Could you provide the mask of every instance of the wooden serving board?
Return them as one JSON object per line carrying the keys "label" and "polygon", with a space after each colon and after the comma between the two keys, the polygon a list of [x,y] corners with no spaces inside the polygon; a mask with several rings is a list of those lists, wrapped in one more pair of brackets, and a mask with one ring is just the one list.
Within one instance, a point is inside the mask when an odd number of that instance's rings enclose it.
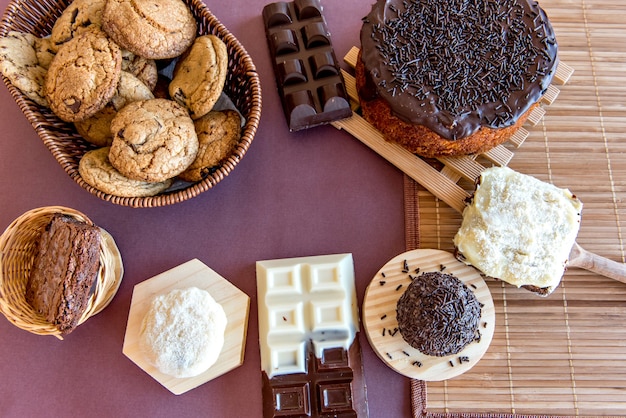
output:
{"label": "wooden serving board", "polygon": [[[250,298],[227,280],[198,260],[192,260],[136,285],[133,293],[123,348],[123,353],[143,370],[177,396],[222,375],[239,366],[243,363],[249,311]],[[139,347],[139,339],[141,324],[155,296],[165,294],[174,289],[184,289],[191,287],[196,287],[208,291],[211,295],[225,310],[228,322],[226,328],[224,345],[216,363],[202,374],[188,378],[177,378],[164,374],[147,362]]]}
{"label": "wooden serving board", "polygon": [[[361,117],[357,112],[353,111],[353,115],[349,118],[336,121],[331,124],[336,128],[345,130],[383,157],[425,188],[434,195],[445,202],[451,207],[459,211],[463,210],[464,200],[469,194],[456,183],[463,178],[473,183],[485,166],[477,161],[478,155],[471,155],[460,157],[443,157],[438,160],[445,165],[441,171],[433,167],[421,158],[398,145],[385,140],[382,134]],[[502,144],[479,156],[492,164],[503,166],[508,165],[514,154],[510,149]],[[354,76],[348,72],[342,70],[347,92],[352,103],[353,110],[359,109],[359,100]],[[559,62],[553,81],[562,84],[567,83],[574,70],[565,63]],[[519,148],[530,134],[525,128],[521,128],[507,141],[515,148]],[[544,105],[549,105],[553,103],[561,91],[555,86],[551,84],[540,101]],[[532,111],[525,125],[533,126],[539,123],[545,115],[545,109],[541,105]],[[345,55],[344,60],[351,68],[355,67],[358,58],[359,48],[354,47]]]}
{"label": "wooden serving board", "polygon": [[[495,313],[494,304],[489,289],[477,270],[459,261],[449,252],[432,249],[419,249],[403,253],[393,258],[380,269],[366,289],[363,304],[363,323],[369,342],[379,358],[394,370],[408,377],[428,381],[437,381],[449,379],[468,371],[480,360],[487,350],[492,340],[495,328]],[[480,340],[470,344],[457,354],[440,357],[426,355],[413,348],[405,341],[397,330],[396,309],[397,301],[412,280],[409,274],[419,281],[419,273],[431,271],[442,271],[454,275],[467,285],[474,293],[478,301],[483,304],[479,326]],[[405,262],[409,269],[405,270]]]}

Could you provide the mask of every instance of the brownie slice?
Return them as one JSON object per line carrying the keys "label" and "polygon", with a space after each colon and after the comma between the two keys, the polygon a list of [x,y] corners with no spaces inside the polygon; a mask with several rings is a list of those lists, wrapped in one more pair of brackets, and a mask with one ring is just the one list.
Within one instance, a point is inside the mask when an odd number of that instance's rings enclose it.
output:
{"label": "brownie slice", "polygon": [[99,228],[62,214],[55,214],[40,236],[38,250],[26,288],[26,301],[49,322],[55,325],[63,335],[68,334],[76,327],[81,316],[86,308],[92,287],[97,277],[99,266],[101,233]]}

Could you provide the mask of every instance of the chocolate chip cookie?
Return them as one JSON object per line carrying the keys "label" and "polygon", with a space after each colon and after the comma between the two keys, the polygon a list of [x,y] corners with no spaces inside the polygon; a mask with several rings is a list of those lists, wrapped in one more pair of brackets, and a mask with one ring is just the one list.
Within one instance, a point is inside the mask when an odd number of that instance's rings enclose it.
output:
{"label": "chocolate chip cookie", "polygon": [[132,102],[121,109],[113,119],[111,126],[113,140],[109,156],[111,164],[124,175],[132,179],[154,182],[159,182],[176,176],[186,169],[195,159],[198,151],[198,139],[193,122],[187,110],[176,102],[165,99],[154,99]]}
{"label": "chocolate chip cookie", "polygon": [[111,122],[116,113],[127,104],[134,101],[151,99],[154,98],[152,91],[140,80],[129,72],[122,71],[115,95],[105,107],[94,115],[84,120],[80,121],[74,123],[78,133],[87,141],[98,146],[108,146],[112,144]]}
{"label": "chocolate chip cookie", "polygon": [[95,25],[100,28],[102,20],[102,14],[106,0],[73,0],[56,20],[51,30],[50,36],[52,49],[57,52],[62,45],[70,40],[90,26]]}
{"label": "chocolate chip cookie", "polygon": [[122,58],[120,47],[109,39],[104,32],[93,25],[76,36],[62,46],[52,61],[48,70],[45,81],[45,93],[51,109],[59,118],[67,122],[74,122],[86,119],[101,110],[111,99],[114,95],[120,78]]}
{"label": "chocolate chip cookie", "polygon": [[162,0],[158,1],[148,0],[108,0],[103,11],[102,24],[104,31],[122,47],[144,58],[157,59],[165,59],[179,56],[191,45],[196,35],[196,22],[188,6],[181,0]]}
{"label": "chocolate chip cookie", "polygon": [[162,182],[148,182],[129,179],[123,175],[111,165],[108,156],[111,147],[104,147],[95,150],[89,151],[82,157],[79,163],[79,172],[84,181],[93,187],[105,193],[123,197],[139,197],[152,196],[160,193],[171,187],[172,181],[169,179]]}
{"label": "chocolate chip cookie", "polygon": [[241,136],[241,118],[238,112],[228,109],[221,111],[212,111],[194,122],[199,141],[199,149],[197,157],[191,165],[183,172],[178,176],[183,180],[191,182],[199,181],[211,174],[211,170],[217,166],[232,153],[238,143]]}
{"label": "chocolate chip cookie", "polygon": [[7,35],[0,38],[0,72],[11,81],[11,83],[23,93],[27,97],[36,103],[42,106],[48,106],[48,101],[45,96],[44,89],[44,82],[47,72],[45,68],[40,65],[37,53],[37,46],[38,38],[31,34],[14,31],[10,31]]}
{"label": "chocolate chip cookie", "polygon": [[153,91],[155,87],[158,79],[158,69],[155,60],[143,58],[126,50],[122,50],[122,70],[130,73],[134,75]]}
{"label": "chocolate chip cookie", "polygon": [[213,35],[205,35],[197,38],[191,47],[181,58],[176,65],[173,78],[169,86],[170,96],[175,100],[189,109],[192,119],[197,119],[207,114],[213,107],[219,98],[225,84],[228,62],[227,47],[221,39]]}

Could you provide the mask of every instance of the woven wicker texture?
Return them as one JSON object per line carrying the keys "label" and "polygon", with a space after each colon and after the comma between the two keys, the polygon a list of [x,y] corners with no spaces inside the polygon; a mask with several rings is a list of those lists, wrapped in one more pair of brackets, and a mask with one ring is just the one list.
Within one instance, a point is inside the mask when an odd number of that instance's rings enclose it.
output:
{"label": "woven wicker texture", "polygon": [[[53,214],[58,213],[66,214],[86,223],[93,225],[92,221],[83,214],[73,209],[59,206],[52,206],[33,209],[21,215],[8,226],[0,238],[0,311],[11,323],[20,328],[38,335],[53,335],[62,340],[61,334],[58,329],[38,315],[25,299],[26,284],[37,252],[37,244],[42,231],[49,222]],[[79,321],[79,325],[98,313],[108,305],[116,294],[121,282],[123,274],[123,269],[119,252],[112,238],[107,232],[103,231],[100,253],[100,265],[96,285],[90,298],[86,309]]]}
{"label": "woven wicker texture", "polygon": [[[181,189],[173,190],[153,197],[120,197],[104,193],[87,184],[78,173],[78,163],[83,154],[93,147],[78,135],[72,124],[63,122],[47,109],[38,106],[24,96],[3,77],[5,83],[14,99],[44,143],[69,176],[83,188],[102,199],[119,205],[135,207],[153,207],[174,204],[194,197],[210,189],[226,177],[232,171],[247,152],[256,133],[261,113],[261,88],[256,68],[246,50],[218,19],[214,16],[200,0],[185,0],[197,20],[199,34],[212,34],[221,38],[227,46],[229,61],[224,93],[228,96],[245,119],[240,142],[235,150],[220,167],[203,180]],[[55,21],[70,2],[65,0],[45,0],[41,1],[15,0],[8,5],[0,25],[0,35],[4,35],[11,30],[26,32],[39,36],[48,36]]]}
{"label": "woven wicker texture", "polygon": [[[579,416],[625,415],[626,409],[626,285],[580,269],[569,269],[560,286],[549,298],[540,298],[528,292],[492,280],[488,282],[496,307],[496,331],[490,348],[480,362],[466,374],[444,382],[412,382],[414,396],[413,403],[415,416],[516,416],[558,415]],[[556,31],[561,59],[574,68],[576,72],[546,113],[544,120],[530,130],[530,135],[509,164],[511,168],[572,190],[584,203],[582,226],[576,242],[590,251],[620,262],[625,262],[624,237],[626,225],[626,96],[626,44],[625,3],[619,0],[544,0],[539,3],[547,12]],[[408,185],[417,189],[419,204],[414,197],[406,200],[406,213],[419,212],[418,217],[407,217],[407,230],[419,228],[419,247],[453,251],[452,239],[461,223],[461,215],[418,185]],[[468,181],[463,188],[472,190]]]}

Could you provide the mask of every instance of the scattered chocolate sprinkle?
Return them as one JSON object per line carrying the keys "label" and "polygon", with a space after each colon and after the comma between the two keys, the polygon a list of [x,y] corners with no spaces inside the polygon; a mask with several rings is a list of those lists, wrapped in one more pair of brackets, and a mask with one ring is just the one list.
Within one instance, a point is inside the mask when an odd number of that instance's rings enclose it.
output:
{"label": "scattered chocolate sprinkle", "polygon": [[418,367],[422,367],[422,363],[419,361],[415,361],[411,364]]}
{"label": "scattered chocolate sprinkle", "polygon": [[387,314],[383,314],[380,319],[383,320],[387,317]]}
{"label": "scattered chocolate sprinkle", "polygon": [[379,281],[380,285],[382,286],[386,284],[386,281]]}
{"label": "scattered chocolate sprinkle", "polygon": [[454,367],[454,364],[452,360],[450,360],[449,363],[450,366],[453,367]]}
{"label": "scattered chocolate sprinkle", "polygon": [[467,356],[462,356],[458,357],[458,359],[460,364],[461,364],[465,362],[469,362],[469,357]]}
{"label": "scattered chocolate sprinkle", "polygon": [[384,279],[386,276],[384,272],[381,272],[381,275]]}
{"label": "scattered chocolate sprinkle", "polygon": [[477,286],[474,284],[470,284],[470,285],[473,289],[477,289]]}
{"label": "scattered chocolate sprinkle", "polygon": [[397,291],[402,288],[403,285],[401,284],[399,284],[396,288],[395,290]]}
{"label": "scattered chocolate sprinkle", "polygon": [[402,350],[403,354],[405,354],[407,357],[411,355],[407,352],[403,350],[403,352]]}
{"label": "scattered chocolate sprinkle", "polygon": [[409,272],[409,268],[407,260],[405,259],[403,262],[403,267],[402,271],[403,273],[407,273]]}
{"label": "scattered chocolate sprinkle", "polygon": [[386,355],[389,359],[393,359],[392,355],[391,354],[387,352]]}
{"label": "scattered chocolate sprinkle", "polygon": [[386,328],[382,328],[382,336],[384,337],[386,332]]}
{"label": "scattered chocolate sprinkle", "polygon": [[440,271],[444,271],[447,267],[445,266],[446,265],[440,264]]}

